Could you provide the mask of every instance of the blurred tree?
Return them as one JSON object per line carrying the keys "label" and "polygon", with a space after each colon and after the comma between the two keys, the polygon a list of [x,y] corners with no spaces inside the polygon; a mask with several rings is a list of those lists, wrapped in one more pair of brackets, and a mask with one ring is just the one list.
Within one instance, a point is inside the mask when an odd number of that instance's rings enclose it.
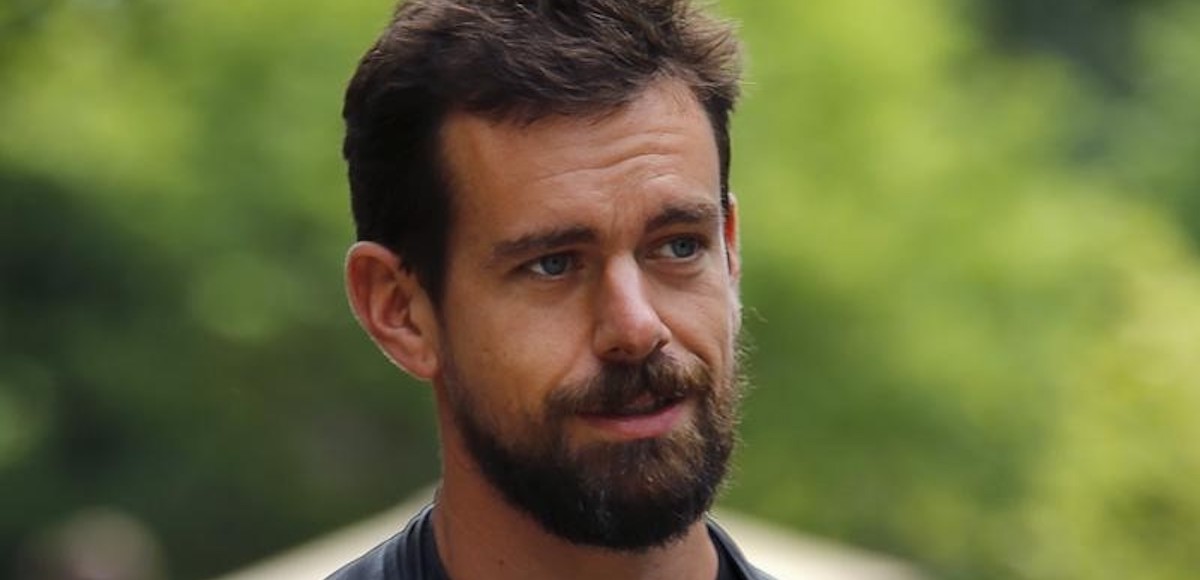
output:
{"label": "blurred tree", "polygon": [[[748,95],[735,124],[735,186],[744,212],[745,294],[754,383],[730,502],[785,523],[912,558],[942,578],[1184,579],[1199,569],[1200,501],[1190,490],[1200,471],[1196,434],[1200,292],[1197,116],[1200,10],[1184,0],[1025,2],[847,0],[840,3],[729,1],[723,7],[742,21],[750,52]],[[178,579],[207,577],[379,508],[434,476],[436,460],[427,391],[400,377],[370,346],[341,305],[340,254],[351,236],[338,148],[340,92],[359,55],[385,20],[391,3],[296,0],[243,3],[160,0],[59,1],[0,4],[0,333],[0,575],[33,532],[89,505],[111,505],[143,521],[161,538],[168,569]]]}
{"label": "blurred tree", "polygon": [[978,24],[1004,51],[1048,51],[1069,59],[1110,90],[1121,91],[1130,89],[1139,64],[1137,56],[1137,22],[1139,14],[1169,4],[1171,0],[1061,0],[1054,2],[1041,2],[1037,0],[977,0]]}
{"label": "blurred tree", "polygon": [[[751,92],[739,121],[737,186],[745,213],[746,288],[757,390],[749,402],[742,469],[729,499],[737,505],[848,540],[907,554],[946,578],[1188,578],[1196,567],[1187,549],[1198,527],[1194,494],[1184,491],[1200,451],[1188,442],[1198,378],[1170,361],[1171,352],[1194,352],[1200,320],[1187,304],[1199,301],[1196,257],[1184,241],[1174,207],[1157,196],[1134,196],[1094,162],[1115,139],[1105,115],[1120,105],[1054,54],[995,52],[940,1],[898,4],[861,0],[836,4],[734,5],[751,43]],[[1183,159],[1171,150],[1191,140],[1127,140],[1121,145],[1147,159]],[[1151,521],[1179,534],[1180,544],[1140,540]],[[1175,322],[1142,320],[1165,299],[1161,291],[1173,295]],[[1174,369],[1160,389],[1133,377],[1161,364]],[[1141,349],[1115,363],[1131,328],[1139,328]],[[1160,167],[1177,179],[1191,172],[1182,162]],[[1150,416],[1162,422],[1150,436],[1138,430]],[[1158,404],[1171,399],[1180,414],[1164,415]],[[1122,448],[1154,469],[1143,474]],[[1160,474],[1168,464],[1179,470],[1179,479]],[[1138,48],[1151,37],[1135,26]],[[1149,98],[1138,106],[1160,110]],[[1079,155],[1090,138],[1093,153]],[[1180,31],[1196,28],[1173,19]]]}
{"label": "blurred tree", "polygon": [[1134,94],[1131,98],[1107,102],[1093,123],[1104,138],[1099,154],[1093,157],[1090,169],[1100,178],[1113,180],[1139,199],[1162,205],[1187,231],[1195,248],[1200,248],[1200,162],[1200,109],[1194,104],[1200,101],[1200,80],[1195,73],[1200,63],[1200,8],[1195,3],[1181,1],[1137,15],[1139,40],[1136,59],[1142,64],[1132,74]]}
{"label": "blurred tree", "polygon": [[341,304],[340,254],[349,236],[338,150],[340,84],[372,30],[337,31],[381,19],[380,7],[349,10],[334,2],[236,4],[145,2],[69,2],[50,5],[6,49],[0,64],[0,153],[4,227],[0,415],[19,419],[0,428],[0,514],[0,569],[10,570],[15,547],[42,524],[89,505],[111,504],[146,521],[163,540],[170,568],[178,578],[206,577],[369,512],[428,481],[435,472],[435,449],[425,390],[406,383],[373,351]]}

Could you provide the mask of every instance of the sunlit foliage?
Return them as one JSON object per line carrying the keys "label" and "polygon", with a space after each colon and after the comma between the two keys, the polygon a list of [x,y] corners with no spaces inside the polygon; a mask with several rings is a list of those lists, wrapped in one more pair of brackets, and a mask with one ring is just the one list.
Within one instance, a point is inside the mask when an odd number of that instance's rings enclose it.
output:
{"label": "sunlit foliage", "polygon": [[[749,50],[747,94],[734,121],[734,187],[742,212],[743,287],[752,377],[738,467],[724,501],[780,523],[910,559],[938,579],[1185,580],[1200,566],[1200,259],[1200,9],[1186,1],[1086,2],[1096,28],[1071,28],[1028,2],[941,0],[815,2],[728,0],[719,9],[740,21]],[[84,508],[103,504],[135,516],[160,538],[172,578],[201,578],[226,570],[381,508],[436,476],[436,444],[427,390],[393,371],[354,325],[341,297],[341,255],[351,238],[340,147],[340,94],[353,66],[392,8],[383,1],[62,0],[55,2],[10,1],[0,7],[0,490],[0,577],[17,568],[38,532]]]}

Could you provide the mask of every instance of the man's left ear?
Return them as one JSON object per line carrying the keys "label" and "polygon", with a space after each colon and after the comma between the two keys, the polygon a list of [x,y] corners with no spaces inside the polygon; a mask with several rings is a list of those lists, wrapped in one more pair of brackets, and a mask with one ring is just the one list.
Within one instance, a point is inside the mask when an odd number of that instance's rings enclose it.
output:
{"label": "man's left ear", "polygon": [[724,217],[723,228],[723,234],[726,250],[727,265],[732,279],[736,284],[740,280],[741,270],[737,201],[733,192],[729,192],[727,206]]}

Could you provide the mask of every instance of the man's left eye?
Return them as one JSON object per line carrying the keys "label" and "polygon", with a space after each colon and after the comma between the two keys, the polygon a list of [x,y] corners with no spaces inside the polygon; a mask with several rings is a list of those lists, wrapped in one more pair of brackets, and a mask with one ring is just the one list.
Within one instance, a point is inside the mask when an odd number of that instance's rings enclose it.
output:
{"label": "man's left eye", "polygon": [[702,242],[695,237],[685,236],[671,239],[660,247],[660,252],[664,257],[676,259],[684,259],[692,257],[698,253],[702,248]]}

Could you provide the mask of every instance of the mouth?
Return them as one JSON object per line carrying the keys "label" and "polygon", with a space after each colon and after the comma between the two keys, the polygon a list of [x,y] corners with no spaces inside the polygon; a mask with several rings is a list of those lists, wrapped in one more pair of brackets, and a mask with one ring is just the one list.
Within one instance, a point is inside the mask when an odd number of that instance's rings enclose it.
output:
{"label": "mouth", "polygon": [[687,399],[683,396],[659,397],[646,394],[623,406],[615,409],[607,409],[602,412],[581,414],[584,423],[608,437],[621,440],[632,440],[659,437],[671,431],[680,420],[686,408]]}
{"label": "mouth", "polygon": [[649,394],[643,394],[631,402],[623,406],[604,413],[594,413],[597,415],[603,415],[617,417],[633,417],[641,415],[646,415],[655,413],[672,405],[679,402],[683,397],[681,396],[674,396],[662,397]]}

